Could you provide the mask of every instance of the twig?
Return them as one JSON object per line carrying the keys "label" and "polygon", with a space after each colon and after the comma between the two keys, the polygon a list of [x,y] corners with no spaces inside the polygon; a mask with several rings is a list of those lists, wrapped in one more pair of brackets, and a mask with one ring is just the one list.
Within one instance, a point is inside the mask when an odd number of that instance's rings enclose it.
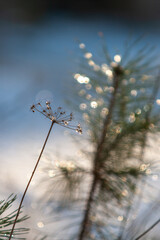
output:
{"label": "twig", "polygon": [[160,219],[159,219],[145,231],[140,235],[136,238],[135,239],[135,240],[139,240],[141,238],[154,228],[160,221]]}

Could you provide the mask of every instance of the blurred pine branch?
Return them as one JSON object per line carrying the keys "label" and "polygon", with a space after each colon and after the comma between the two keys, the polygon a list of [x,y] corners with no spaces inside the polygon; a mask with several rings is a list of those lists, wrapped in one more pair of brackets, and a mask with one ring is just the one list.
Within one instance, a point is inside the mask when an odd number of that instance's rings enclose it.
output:
{"label": "blurred pine branch", "polygon": [[[15,201],[16,200],[16,196],[12,194],[12,195],[9,196],[7,200],[4,200],[0,201],[0,239],[8,239],[11,231],[11,228],[13,224],[15,217],[17,213],[17,210],[16,210],[9,212],[8,210],[12,205]],[[20,227],[15,229],[13,235],[13,239],[27,239],[21,236],[22,235],[28,233],[29,229],[27,228]],[[17,222],[18,223],[20,223],[28,219],[27,215],[22,217],[21,216]]]}
{"label": "blurred pine branch", "polygon": [[[149,146],[148,139],[157,134],[160,130],[159,125],[160,121],[159,110],[160,101],[157,97],[160,84],[160,77],[158,71],[159,66],[156,63],[156,59],[152,47],[142,46],[137,50],[138,39],[128,45],[123,55],[115,54],[113,58],[104,44],[103,51],[105,56],[105,60],[98,63],[94,58],[92,53],[87,50],[85,44],[79,43],[82,54],[80,64],[80,70],[73,75],[76,82],[74,86],[75,91],[72,96],[72,100],[67,102],[72,104],[79,114],[84,120],[84,132],[83,141],[74,137],[74,141],[78,143],[83,160],[74,159],[59,161],[54,164],[47,165],[44,171],[48,177],[44,177],[41,184],[47,187],[43,197],[46,201],[46,204],[57,211],[57,217],[55,220],[62,222],[59,217],[59,212],[63,210],[63,219],[67,219],[66,229],[70,230],[75,224],[75,235],[72,237],[79,240],[100,239],[120,240],[125,239],[126,226],[132,210],[134,197],[137,197],[137,191],[139,183],[149,176],[154,170],[154,165],[156,166],[156,159],[151,159],[147,160],[145,157],[145,151]],[[74,234],[74,230],[72,228],[70,235]],[[130,237],[134,239],[135,235]]]}

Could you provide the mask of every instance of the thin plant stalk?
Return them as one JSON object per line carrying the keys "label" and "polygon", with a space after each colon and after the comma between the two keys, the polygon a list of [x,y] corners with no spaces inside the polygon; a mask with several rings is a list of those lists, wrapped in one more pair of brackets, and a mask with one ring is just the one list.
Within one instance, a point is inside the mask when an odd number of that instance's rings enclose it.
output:
{"label": "thin plant stalk", "polygon": [[141,238],[149,232],[158,224],[159,224],[160,220],[159,218],[154,224],[153,224],[145,231],[137,237],[136,236],[135,240],[139,240]]}
{"label": "thin plant stalk", "polygon": [[16,217],[14,221],[12,229],[10,235],[9,240],[11,240],[11,239],[13,235],[14,230],[18,217],[19,216],[23,201],[25,197],[27,191],[29,187],[33,177],[37,168],[41,158],[46,145],[50,134],[53,126],[55,122],[56,121],[52,121],[51,125],[46,138],[40,153],[35,166],[31,176],[26,187],[22,197],[21,200],[21,201],[19,205]]}

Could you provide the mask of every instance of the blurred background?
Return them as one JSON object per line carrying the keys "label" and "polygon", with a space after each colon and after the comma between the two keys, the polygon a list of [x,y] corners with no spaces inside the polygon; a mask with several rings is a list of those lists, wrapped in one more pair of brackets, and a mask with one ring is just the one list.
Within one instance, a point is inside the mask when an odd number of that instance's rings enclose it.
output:
{"label": "blurred background", "polygon": [[[97,34],[103,32],[105,38],[111,54],[114,54],[116,50],[120,53],[124,46],[125,42],[129,35],[137,37],[142,34],[146,35],[146,42],[151,44],[157,47],[157,54],[160,50],[160,0],[137,0],[133,1],[125,0],[110,1],[104,0],[95,1],[83,0],[80,1],[66,0],[30,0],[26,1],[20,0],[1,0],[0,3],[0,161],[1,199],[13,192],[19,194],[23,191],[24,187],[33,167],[50,124],[37,113],[33,115],[29,110],[31,105],[36,102],[47,99],[51,100],[55,107],[62,106],[68,111],[72,111],[72,107],[66,105],[65,101],[72,93],[73,73],[75,73],[78,67],[78,47],[77,40],[83,42],[92,53],[98,57],[101,55],[101,40]],[[56,154],[63,146],[63,151],[62,155],[75,154],[77,150],[73,147],[72,152],[69,150],[70,142],[64,144],[65,134],[64,130],[56,127],[53,132],[48,144],[48,150]],[[32,186],[28,193],[27,201],[32,202],[33,191]],[[35,220],[35,228],[37,227]]]}

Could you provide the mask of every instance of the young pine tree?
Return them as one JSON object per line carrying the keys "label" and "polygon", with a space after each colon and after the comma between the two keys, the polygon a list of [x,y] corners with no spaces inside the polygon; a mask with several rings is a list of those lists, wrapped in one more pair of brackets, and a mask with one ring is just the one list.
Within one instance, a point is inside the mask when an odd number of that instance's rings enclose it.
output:
{"label": "young pine tree", "polygon": [[[88,52],[84,44],[80,42],[79,46],[83,54],[79,72],[74,74],[74,79],[76,80],[74,102],[75,108],[84,119],[84,129],[83,140],[78,140],[79,147],[83,156],[83,160],[63,161],[44,169],[50,177],[50,182],[47,178],[43,183],[47,184],[45,195],[47,204],[53,203],[53,209],[61,202],[61,211],[68,199],[72,206],[69,213],[65,211],[62,218],[66,216],[67,222],[72,228],[70,232],[67,224],[68,231],[65,239],[86,240],[95,239],[122,240],[124,234],[126,222],[129,216],[138,181],[150,173],[151,164],[155,159],[146,160],[144,157],[145,147],[148,146],[148,133],[151,137],[159,131],[159,116],[158,105],[160,105],[160,101],[157,97],[160,81],[157,71],[157,67],[154,63],[155,56],[152,56],[153,49],[145,46],[138,50],[136,45],[138,40],[128,45],[123,55],[116,54],[113,58],[109,55],[108,51],[104,45],[105,62],[97,63],[93,58],[92,53]],[[61,197],[62,201],[58,198]]]}

